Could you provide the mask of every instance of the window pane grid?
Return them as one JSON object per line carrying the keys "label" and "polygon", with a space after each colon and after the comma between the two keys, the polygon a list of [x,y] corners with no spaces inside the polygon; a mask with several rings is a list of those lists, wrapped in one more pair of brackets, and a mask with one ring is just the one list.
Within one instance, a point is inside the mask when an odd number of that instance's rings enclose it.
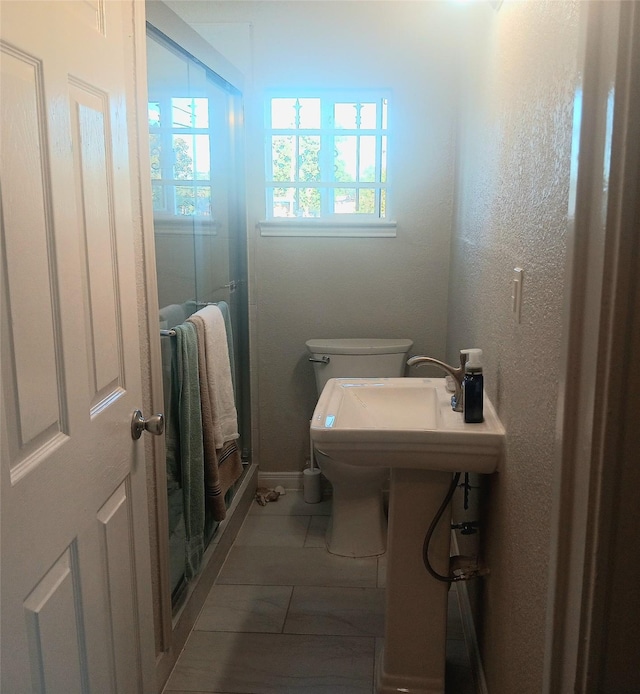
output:
{"label": "window pane grid", "polygon": [[387,98],[344,99],[328,96],[317,97],[301,96],[272,97],[267,107],[266,195],[269,217],[318,217],[353,214],[384,218],[386,214],[386,139]]}

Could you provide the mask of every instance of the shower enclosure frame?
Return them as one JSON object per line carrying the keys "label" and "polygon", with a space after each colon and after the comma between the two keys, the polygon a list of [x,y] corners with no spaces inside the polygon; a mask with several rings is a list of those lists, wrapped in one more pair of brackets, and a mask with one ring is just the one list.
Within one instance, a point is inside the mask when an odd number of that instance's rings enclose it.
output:
{"label": "shower enclosure frame", "polygon": [[[251,462],[251,408],[249,379],[248,268],[246,226],[246,208],[244,204],[243,148],[242,75],[203,39],[159,0],[137,4],[136,39],[137,84],[136,97],[140,103],[147,103],[146,56],[146,31],[149,26],[221,79],[219,84],[230,84],[229,94],[235,93],[237,111],[234,118],[239,127],[231,144],[237,161],[239,174],[234,181],[236,198],[241,202],[234,213],[240,226],[236,264],[240,267],[241,277],[234,277],[236,295],[246,308],[238,329],[237,337],[243,346],[240,356],[243,361],[245,373],[239,384],[239,397],[245,399],[244,416],[239,424],[243,432],[243,459],[246,469],[238,485],[226,519],[216,540],[206,549],[201,572],[190,582],[185,598],[176,609],[171,600],[171,581],[168,560],[168,517],[164,441],[152,436],[145,443],[149,460],[153,460],[153,469],[149,471],[149,518],[151,529],[151,551],[154,576],[154,608],[157,684],[162,688],[182,648],[252,500],[257,480],[257,465]],[[157,319],[158,303],[157,287],[158,279],[155,264],[155,245],[150,177],[144,177],[140,182],[143,215],[145,268],[144,277],[147,305],[146,323],[149,335],[149,360],[151,376],[147,388],[155,411],[161,411],[163,404],[160,344]],[[143,171],[149,171],[148,128],[147,109],[139,108],[137,126],[142,144],[138,153]]]}

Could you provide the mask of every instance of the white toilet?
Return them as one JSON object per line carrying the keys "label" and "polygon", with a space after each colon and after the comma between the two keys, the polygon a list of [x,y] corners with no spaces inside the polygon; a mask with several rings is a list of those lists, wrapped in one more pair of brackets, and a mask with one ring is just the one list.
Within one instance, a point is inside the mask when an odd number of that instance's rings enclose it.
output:
{"label": "white toilet", "polygon": [[[315,448],[315,458],[322,472],[333,487],[332,517],[327,534],[327,548],[331,553],[343,556],[363,557],[383,554],[386,549],[386,522],[383,504],[382,487],[389,474],[388,469],[353,466],[326,456]],[[327,381],[332,378],[391,377],[403,377],[408,352],[414,343],[407,339],[315,339],[305,342],[310,355],[309,360],[313,362],[318,395],[322,392]]]}

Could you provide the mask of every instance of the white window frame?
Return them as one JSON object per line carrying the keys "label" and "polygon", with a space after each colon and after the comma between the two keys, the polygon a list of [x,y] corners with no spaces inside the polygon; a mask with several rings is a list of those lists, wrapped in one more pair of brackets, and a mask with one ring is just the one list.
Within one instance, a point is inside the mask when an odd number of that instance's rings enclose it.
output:
{"label": "white window frame", "polygon": [[[389,180],[389,112],[390,90],[378,89],[331,90],[325,89],[289,89],[285,90],[268,90],[265,99],[265,196],[266,218],[258,224],[262,236],[318,236],[341,237],[396,237],[396,222],[391,220],[391,206]],[[327,160],[327,153],[331,151],[331,145],[322,144],[322,140],[332,139],[337,133],[354,136],[376,136],[376,180],[372,182],[354,181],[337,181],[324,178],[317,182],[301,181],[276,181],[270,178],[273,170],[272,149],[272,139],[273,135],[296,136],[310,135],[321,137],[320,165],[324,172],[332,168],[334,160]],[[357,190],[374,189],[377,209],[381,209],[381,195],[385,197],[385,215],[360,213],[335,213],[329,208],[334,204],[331,195],[322,195],[320,217],[273,217],[273,191],[277,188],[317,188],[323,191],[331,191],[336,188],[352,188]],[[283,129],[271,127],[271,106],[273,98],[319,98],[321,102],[321,128],[305,129],[296,127]],[[369,129],[361,128],[337,130],[333,122],[333,108],[335,103],[381,103],[386,100],[386,124],[382,120],[382,109],[378,107],[376,127]],[[382,176],[382,138],[386,139],[385,177]]]}

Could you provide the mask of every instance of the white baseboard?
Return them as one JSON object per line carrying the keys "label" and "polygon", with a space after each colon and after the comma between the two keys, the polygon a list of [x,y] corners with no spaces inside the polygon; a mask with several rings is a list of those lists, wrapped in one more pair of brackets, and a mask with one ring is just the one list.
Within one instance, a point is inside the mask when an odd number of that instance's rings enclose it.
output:
{"label": "white baseboard", "polygon": [[[272,489],[278,486],[282,486],[285,490],[298,491],[303,491],[303,475],[302,471],[290,472],[268,472],[258,471],[258,485]],[[332,487],[323,475],[321,478],[321,485],[323,496],[328,498],[332,493]]]}
{"label": "white baseboard", "polygon": [[[455,584],[457,590],[465,642],[469,657],[477,694],[489,694],[485,676],[474,622],[466,582],[460,581]],[[452,539],[451,543],[453,556],[459,554],[459,549],[455,532],[451,532]]]}
{"label": "white baseboard", "polygon": [[280,486],[287,490],[303,490],[303,476],[302,471],[292,472],[265,472],[258,470],[258,485],[270,488],[274,488]]}

